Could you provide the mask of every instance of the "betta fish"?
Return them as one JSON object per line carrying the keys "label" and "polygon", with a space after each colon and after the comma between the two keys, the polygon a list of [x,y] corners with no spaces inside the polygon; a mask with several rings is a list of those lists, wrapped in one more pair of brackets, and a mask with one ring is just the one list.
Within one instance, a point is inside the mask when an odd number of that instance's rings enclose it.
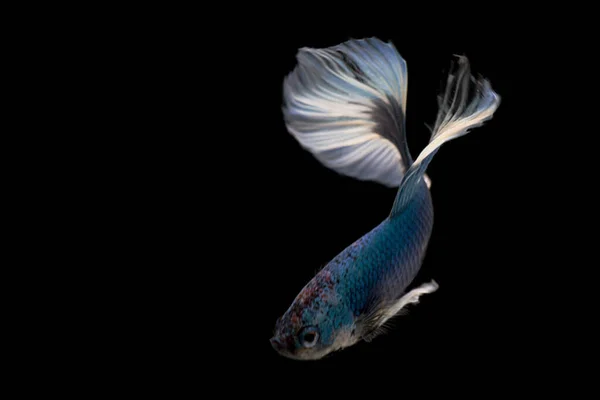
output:
{"label": "betta fish", "polygon": [[391,42],[386,43],[376,38],[353,39],[332,47],[298,49],[296,67],[283,81],[283,116],[288,131],[303,149],[307,150],[324,166],[338,173],[355,179],[375,182],[397,190],[389,215],[377,226],[343,250],[320,270],[300,292],[282,317],[277,320],[271,344],[279,354],[293,359],[317,360],[332,352],[351,346],[362,340],[369,341],[381,333],[388,320],[402,313],[407,305],[419,303],[419,296],[437,291],[438,285],[434,280],[408,290],[423,262],[433,227],[433,211],[427,167],[442,144],[459,137],[490,119],[500,104],[500,96],[492,89],[489,80],[471,75],[469,61],[461,55],[448,75],[445,89],[438,97],[438,112],[429,142],[414,161],[406,142],[405,122],[407,95],[407,64]]}

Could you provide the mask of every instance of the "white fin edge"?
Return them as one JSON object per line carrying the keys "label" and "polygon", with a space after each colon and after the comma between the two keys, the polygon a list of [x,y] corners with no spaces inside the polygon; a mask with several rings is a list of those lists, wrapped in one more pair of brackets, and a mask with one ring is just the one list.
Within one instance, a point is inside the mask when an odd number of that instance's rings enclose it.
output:
{"label": "white fin edge", "polygon": [[420,296],[431,293],[435,292],[440,286],[433,280],[431,282],[423,284],[420,286],[410,291],[404,295],[394,304],[387,309],[384,314],[381,320],[380,325],[382,325],[388,320],[396,315],[404,308],[409,304],[418,304]]}
{"label": "white fin edge", "polygon": [[431,180],[427,174],[424,174],[424,179],[426,184],[429,190],[431,187]]}

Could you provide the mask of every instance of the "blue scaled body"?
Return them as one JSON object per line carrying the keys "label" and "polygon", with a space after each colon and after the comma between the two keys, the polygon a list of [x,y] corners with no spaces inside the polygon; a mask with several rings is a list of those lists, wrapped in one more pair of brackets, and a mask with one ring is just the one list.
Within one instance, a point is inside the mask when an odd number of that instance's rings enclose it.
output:
{"label": "blue scaled body", "polygon": [[354,316],[360,316],[367,310],[373,297],[386,302],[392,302],[398,299],[415,277],[421,265],[431,233],[433,222],[433,211],[430,193],[424,182],[411,202],[401,213],[386,219],[376,227],[336,256],[325,268],[325,273],[329,273],[336,278],[336,290]]}

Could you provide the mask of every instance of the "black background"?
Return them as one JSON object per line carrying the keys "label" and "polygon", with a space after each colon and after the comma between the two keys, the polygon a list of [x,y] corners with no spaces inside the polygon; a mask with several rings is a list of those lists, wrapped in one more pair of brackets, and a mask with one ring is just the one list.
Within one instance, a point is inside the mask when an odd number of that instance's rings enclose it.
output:
{"label": "black background", "polygon": [[[573,254],[565,248],[563,224],[570,214],[564,212],[557,182],[563,182],[569,171],[558,160],[566,158],[568,142],[580,140],[582,133],[572,129],[568,141],[561,136],[556,53],[573,54],[569,46],[559,47],[553,28],[537,29],[516,15],[501,21],[465,17],[450,24],[442,17],[406,26],[392,19],[321,20],[316,13],[300,13],[293,19],[266,16],[239,24],[233,22],[199,37],[196,32],[178,26],[171,41],[160,42],[165,55],[152,57],[166,67],[162,103],[169,103],[168,116],[157,121],[165,133],[143,139],[153,147],[142,156],[153,161],[136,176],[150,177],[152,208],[143,200],[133,206],[145,210],[141,225],[154,237],[139,248],[149,263],[139,266],[137,287],[145,294],[135,298],[133,324],[152,337],[151,351],[142,351],[141,360],[184,386],[198,377],[225,392],[237,391],[269,398],[391,389],[391,396],[439,390],[512,393],[523,385],[535,390],[553,377],[569,372],[564,357],[570,354],[580,333],[569,328],[573,310],[561,299],[570,292],[563,269]],[[441,288],[394,322],[394,329],[370,343],[361,343],[318,361],[294,361],[280,356],[269,346],[275,323],[314,273],[348,245],[381,222],[390,211],[396,190],[338,175],[322,166],[286,132],[281,112],[283,79],[294,67],[298,47],[330,47],[352,38],[372,37],[392,41],[408,65],[407,129],[409,146],[414,159],[426,144],[437,112],[437,99],[455,53],[469,57],[473,73],[485,76],[503,100],[493,119],[467,135],[442,146],[428,170],[432,183],[435,223],[427,255],[415,285],[435,279]],[[150,342],[133,336],[127,343],[140,349]]]}

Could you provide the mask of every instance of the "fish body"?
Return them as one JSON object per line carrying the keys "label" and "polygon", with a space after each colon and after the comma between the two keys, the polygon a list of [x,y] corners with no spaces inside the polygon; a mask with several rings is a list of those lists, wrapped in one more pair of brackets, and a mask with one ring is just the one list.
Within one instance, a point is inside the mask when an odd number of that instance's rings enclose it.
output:
{"label": "fish body", "polygon": [[298,56],[300,65],[285,81],[285,116],[288,129],[304,148],[312,152],[324,165],[341,173],[359,179],[375,181],[398,189],[390,215],[376,227],[347,247],[327,264],[298,294],[286,312],[277,322],[271,344],[281,355],[296,359],[319,359],[332,352],[352,345],[361,340],[370,341],[381,332],[386,322],[411,303],[417,303],[419,296],[437,290],[437,282],[426,283],[407,292],[423,262],[433,226],[433,211],[429,178],[424,174],[428,164],[443,143],[462,135],[491,117],[499,103],[499,97],[485,80],[475,80],[470,74],[466,58],[459,58],[459,72],[450,75],[445,95],[440,98],[440,109],[430,142],[414,162],[409,152],[404,132],[404,115],[406,108],[406,64],[392,45],[372,39],[352,40],[327,49],[302,49]]}

